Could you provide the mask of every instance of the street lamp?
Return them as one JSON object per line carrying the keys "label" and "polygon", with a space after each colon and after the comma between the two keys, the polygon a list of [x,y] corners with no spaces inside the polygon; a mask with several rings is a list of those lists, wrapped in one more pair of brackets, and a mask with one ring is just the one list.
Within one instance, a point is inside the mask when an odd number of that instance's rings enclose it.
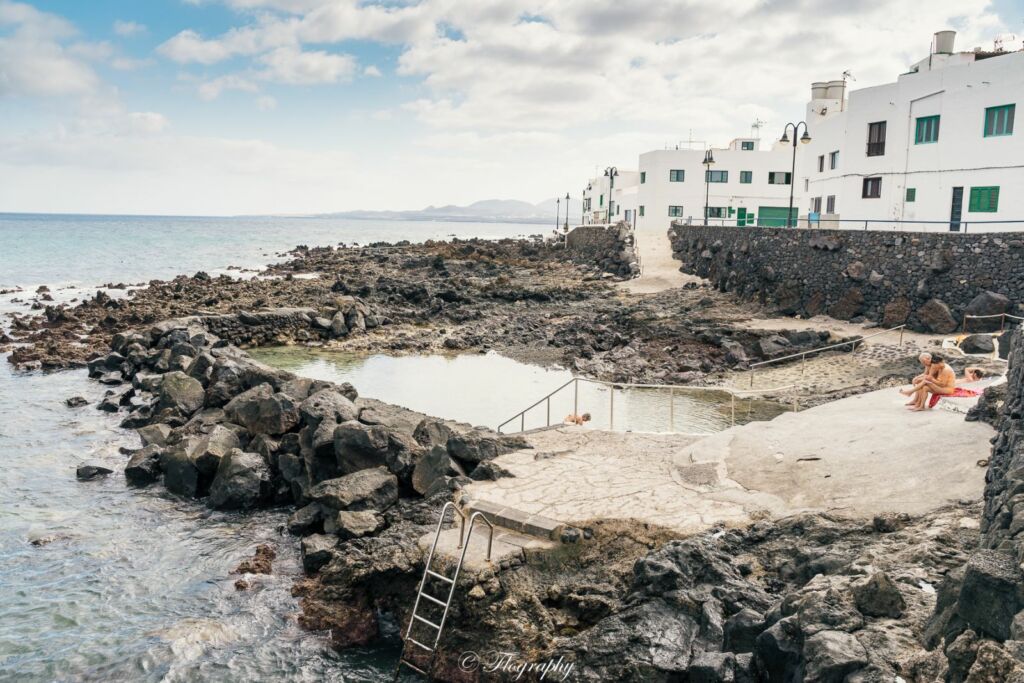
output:
{"label": "street lamp", "polygon": [[555,231],[557,232],[561,224],[560,215],[560,197],[556,201],[556,216]]}
{"label": "street lamp", "polygon": [[592,202],[592,195],[588,196],[588,195],[592,190],[592,185],[588,183],[588,185],[582,193],[583,199],[581,203],[581,224],[587,224],[586,213],[590,208],[590,202]]}
{"label": "street lamp", "polygon": [[607,223],[611,224],[613,220],[613,203],[614,179],[618,174],[617,167],[609,167],[605,169],[604,175],[610,179],[610,184],[608,205],[607,218]]}
{"label": "street lamp", "polygon": [[791,187],[790,192],[789,207],[789,211],[787,215],[787,227],[795,227],[795,223],[791,224],[793,220],[794,185],[796,180],[795,175],[795,162],[797,147],[799,128],[802,124],[804,130],[803,135],[799,137],[799,142],[803,144],[809,143],[812,140],[808,133],[808,128],[806,122],[802,121],[795,124],[791,122],[786,125],[784,129],[784,133],[780,141],[785,144],[790,142],[788,135],[789,128],[792,127],[794,132],[792,143],[793,150],[790,183]]}
{"label": "street lamp", "polygon": [[568,232],[569,226],[568,214],[569,214],[570,195],[568,191],[565,197],[566,203],[565,226],[565,231]]}
{"label": "street lamp", "polygon": [[706,193],[704,211],[704,225],[708,226],[709,206],[709,188],[711,167],[715,162],[712,150],[708,149],[705,153],[705,157],[702,163],[705,167],[705,175]]}

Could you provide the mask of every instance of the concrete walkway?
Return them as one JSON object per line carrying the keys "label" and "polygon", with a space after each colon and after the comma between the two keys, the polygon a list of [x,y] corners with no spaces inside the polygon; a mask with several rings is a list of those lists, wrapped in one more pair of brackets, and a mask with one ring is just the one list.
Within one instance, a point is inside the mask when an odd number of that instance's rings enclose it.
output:
{"label": "concrete walkway", "polygon": [[886,511],[919,514],[959,499],[980,499],[986,471],[975,463],[989,455],[991,428],[983,423],[966,423],[962,415],[939,409],[923,413],[909,413],[896,389],[885,389],[829,403],[800,413],[787,413],[770,422],[752,423],[699,439],[671,434],[610,433],[568,427],[527,435],[535,450],[516,451],[496,460],[516,477],[470,484],[465,492],[470,496],[577,525],[596,518],[631,518],[672,528],[683,534],[697,532],[717,523],[740,525],[763,517],[777,518],[803,511],[829,511],[858,519]]}
{"label": "concrete walkway", "polygon": [[671,245],[666,231],[645,230],[641,228],[635,234],[637,248],[642,266],[641,277],[620,283],[619,287],[632,294],[650,294],[681,287],[688,282],[700,283],[703,279],[678,271],[682,263],[673,259]]}

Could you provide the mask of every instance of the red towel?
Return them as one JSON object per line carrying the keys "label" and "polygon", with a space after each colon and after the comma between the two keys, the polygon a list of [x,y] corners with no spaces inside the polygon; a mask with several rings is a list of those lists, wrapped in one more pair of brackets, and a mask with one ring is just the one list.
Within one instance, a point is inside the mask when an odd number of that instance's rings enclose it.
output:
{"label": "red towel", "polygon": [[929,401],[929,408],[933,408],[939,401],[942,397],[963,398],[976,397],[980,395],[980,391],[971,389],[967,389],[960,387],[955,387],[953,393],[948,395],[936,394],[932,394]]}

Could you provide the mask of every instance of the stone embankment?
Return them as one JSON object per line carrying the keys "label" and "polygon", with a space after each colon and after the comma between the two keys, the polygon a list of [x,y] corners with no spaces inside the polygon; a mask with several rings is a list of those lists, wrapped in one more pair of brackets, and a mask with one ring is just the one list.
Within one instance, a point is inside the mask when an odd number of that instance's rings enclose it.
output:
{"label": "stone embankment", "polygon": [[[1023,314],[1024,300],[1024,240],[991,234],[927,234],[842,230],[806,230],[674,225],[670,231],[673,252],[685,272],[709,279],[716,288],[775,307],[782,314],[812,316],[824,313],[842,320],[868,319],[889,327],[905,324],[918,331],[949,333],[961,328],[965,315]],[[999,329],[1000,319],[970,321],[969,331]]]}
{"label": "stone embankment", "polygon": [[621,222],[613,225],[588,225],[576,227],[565,236],[566,249],[575,261],[596,264],[604,272],[622,277],[636,277],[640,272],[633,230],[625,223]]}

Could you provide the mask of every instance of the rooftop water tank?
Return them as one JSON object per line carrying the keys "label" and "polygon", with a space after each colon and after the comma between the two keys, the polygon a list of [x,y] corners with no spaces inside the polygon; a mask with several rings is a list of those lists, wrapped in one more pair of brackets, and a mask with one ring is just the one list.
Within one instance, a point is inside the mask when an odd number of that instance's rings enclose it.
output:
{"label": "rooftop water tank", "polygon": [[933,52],[937,54],[952,54],[954,50],[956,31],[952,30],[937,31],[934,35],[934,48]]}
{"label": "rooftop water tank", "polygon": [[827,88],[828,84],[825,82],[815,82],[811,84],[811,99],[813,100],[826,99]]}
{"label": "rooftop water tank", "polygon": [[845,85],[845,81],[841,80],[835,80],[827,82],[826,99],[841,100],[844,98]]}

